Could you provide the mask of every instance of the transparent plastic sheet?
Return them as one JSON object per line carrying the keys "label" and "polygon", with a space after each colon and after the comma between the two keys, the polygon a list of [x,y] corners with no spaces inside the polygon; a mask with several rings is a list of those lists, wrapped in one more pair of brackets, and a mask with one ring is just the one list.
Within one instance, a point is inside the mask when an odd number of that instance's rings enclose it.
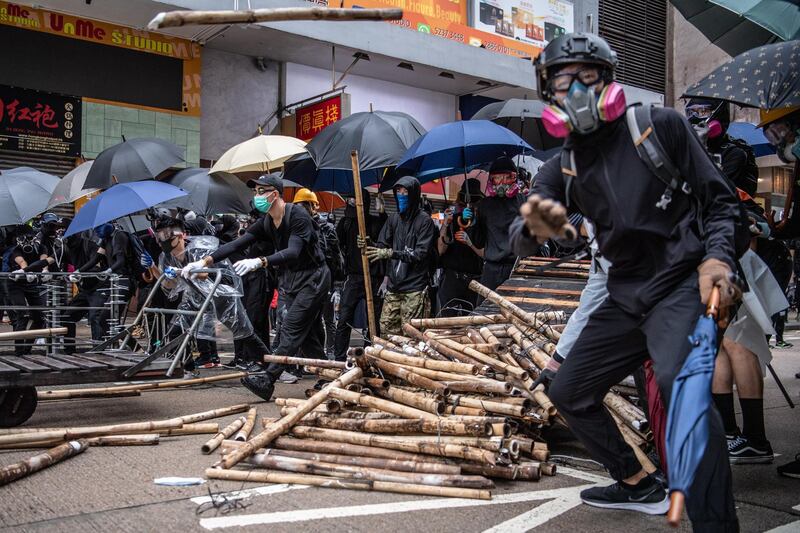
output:
{"label": "transparent plastic sheet", "polygon": [[[214,264],[214,268],[222,269],[222,280],[206,310],[196,332],[196,338],[207,340],[218,340],[216,333],[216,323],[220,322],[230,330],[234,339],[242,339],[251,336],[254,331],[241,300],[243,293],[242,280],[233,270],[228,259]],[[179,276],[174,287],[161,286],[171,301],[181,299],[177,309],[193,311],[197,311],[213,289],[213,282],[211,278],[185,279]],[[171,255],[161,253],[158,264],[163,269],[169,266],[179,270],[186,264],[200,259],[214,252],[219,246],[218,238],[210,236],[194,236],[188,238],[185,257],[180,260]],[[180,315],[175,315],[179,329],[185,330],[190,327],[193,317]]]}

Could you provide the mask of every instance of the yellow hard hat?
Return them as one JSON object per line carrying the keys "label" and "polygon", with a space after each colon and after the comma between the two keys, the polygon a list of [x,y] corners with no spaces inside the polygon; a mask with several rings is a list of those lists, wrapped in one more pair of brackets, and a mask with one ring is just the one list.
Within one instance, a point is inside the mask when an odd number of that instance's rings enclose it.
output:
{"label": "yellow hard hat", "polygon": [[800,110],[800,106],[796,106],[792,107],[785,107],[768,110],[760,109],[760,121],[757,127],[761,128],[786,116]]}
{"label": "yellow hard hat", "polygon": [[315,193],[306,188],[300,188],[296,193],[293,200],[293,203],[309,202],[318,207],[318,199]]}

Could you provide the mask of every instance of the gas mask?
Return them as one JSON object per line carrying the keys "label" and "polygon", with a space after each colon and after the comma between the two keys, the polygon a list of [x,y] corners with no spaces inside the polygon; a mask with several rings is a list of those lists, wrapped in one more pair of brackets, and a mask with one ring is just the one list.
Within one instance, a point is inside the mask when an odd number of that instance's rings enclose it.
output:
{"label": "gas mask", "polygon": [[716,107],[711,104],[699,104],[687,105],[685,112],[688,120],[702,142],[705,143],[709,140],[717,138],[724,134],[725,128],[720,120],[716,118],[725,103],[721,101]]}
{"label": "gas mask", "polygon": [[764,134],[770,144],[776,148],[776,154],[782,162],[789,164],[797,161],[800,157],[800,127],[793,130],[793,126],[789,121],[783,120],[779,120],[771,123],[764,128]]}
{"label": "gas mask", "polygon": [[605,122],[611,122],[623,115],[627,107],[625,95],[621,85],[615,82],[609,83],[598,96],[594,89],[594,85],[588,86],[576,78],[570,86],[568,94],[558,106],[552,105],[545,107],[542,113],[542,120],[546,129],[551,136],[558,138],[564,138],[572,132],[584,135],[594,132]]}
{"label": "gas mask", "polygon": [[[490,176],[486,186],[486,196],[491,197],[501,197],[512,198],[518,194],[520,189],[516,174],[507,174]],[[503,181],[496,182],[499,177]]]}
{"label": "gas mask", "polygon": [[17,245],[23,253],[29,254],[34,252],[36,243],[34,235],[30,234],[20,235],[16,237],[16,241]]}

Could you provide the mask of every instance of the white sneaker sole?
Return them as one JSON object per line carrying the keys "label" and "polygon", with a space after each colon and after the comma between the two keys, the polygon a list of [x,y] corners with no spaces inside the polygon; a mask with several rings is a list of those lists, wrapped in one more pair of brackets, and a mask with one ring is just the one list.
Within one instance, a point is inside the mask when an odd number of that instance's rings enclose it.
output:
{"label": "white sneaker sole", "polygon": [[800,479],[800,474],[788,473],[779,473],[779,475],[792,478],[799,479]]}
{"label": "white sneaker sole", "polygon": [[670,505],[668,496],[661,501],[654,503],[640,503],[632,502],[610,503],[599,502],[582,499],[583,503],[595,507],[608,509],[625,510],[635,511],[651,515],[663,515],[668,512]]}

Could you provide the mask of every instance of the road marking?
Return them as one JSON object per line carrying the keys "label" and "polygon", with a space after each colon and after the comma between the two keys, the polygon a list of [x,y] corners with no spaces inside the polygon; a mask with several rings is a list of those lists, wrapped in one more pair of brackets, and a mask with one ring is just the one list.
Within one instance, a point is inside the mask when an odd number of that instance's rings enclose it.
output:
{"label": "road marking", "polygon": [[[361,516],[401,513],[405,512],[495,505],[543,500],[560,500],[576,497],[580,491],[594,485],[581,485],[573,487],[557,489],[505,494],[494,496],[492,500],[479,500],[455,498],[428,499],[424,500],[312,509],[209,518],[200,520],[200,525],[206,529],[212,529],[293,522]],[[549,508],[551,515],[548,520],[557,515],[551,513],[554,506]]]}
{"label": "road marking", "polygon": [[800,512],[800,504],[799,504],[795,506],[794,505],[793,510]]}
{"label": "road marking", "polygon": [[[486,530],[482,533],[524,533],[539,526],[583,503],[582,502],[577,491],[564,496],[550,501],[538,506],[533,509]],[[582,489],[588,486],[582,486]]]}
{"label": "road marking", "polygon": [[[268,485],[245,490],[217,494],[213,496],[218,500],[224,498],[228,500],[236,500],[248,498],[252,496],[276,494],[292,490],[303,489],[310,488],[306,485],[300,485],[278,484],[276,485]],[[190,498],[195,504],[200,505],[211,502],[212,498],[208,496]]]}
{"label": "road marking", "polygon": [[800,521],[796,521],[778,527],[765,532],[766,533],[797,533],[800,529]]}

